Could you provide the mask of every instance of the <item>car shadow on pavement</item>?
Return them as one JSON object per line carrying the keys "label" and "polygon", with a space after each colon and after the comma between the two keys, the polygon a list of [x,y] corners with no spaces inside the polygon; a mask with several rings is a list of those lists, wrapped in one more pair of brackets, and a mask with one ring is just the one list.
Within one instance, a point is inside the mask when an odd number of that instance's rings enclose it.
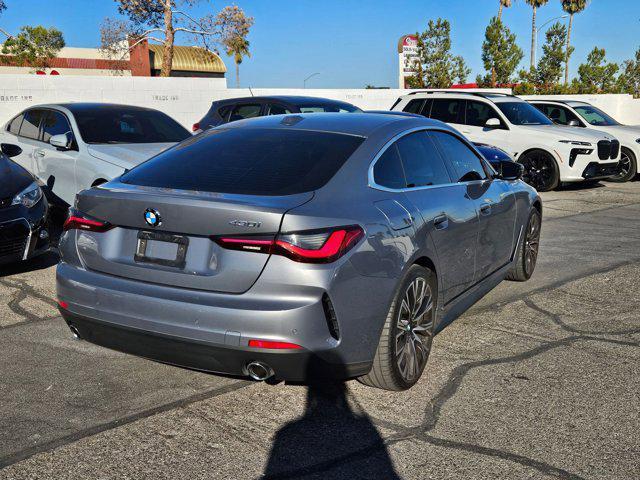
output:
{"label": "car shadow on pavement", "polygon": [[0,266],[0,278],[8,276],[46,269],[56,265],[59,261],[59,257],[56,249],[52,248],[51,250],[43,254],[25,261],[4,265]]}
{"label": "car shadow on pavement", "polygon": [[[354,411],[348,402],[346,382],[327,380],[314,380],[307,383],[307,395],[304,415],[283,426],[276,434],[262,479],[374,479],[397,480],[401,479],[394,467],[382,437],[366,413]],[[310,367],[309,371],[317,371],[317,366]]]}

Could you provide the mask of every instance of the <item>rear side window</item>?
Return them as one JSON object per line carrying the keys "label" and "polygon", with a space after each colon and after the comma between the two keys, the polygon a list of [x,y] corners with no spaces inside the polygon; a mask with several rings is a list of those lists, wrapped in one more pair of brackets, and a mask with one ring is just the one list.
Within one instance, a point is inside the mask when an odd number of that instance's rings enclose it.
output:
{"label": "rear side window", "polygon": [[467,101],[466,114],[466,124],[471,126],[484,127],[488,119],[494,118],[501,119],[497,113],[489,104],[476,101]]}
{"label": "rear side window", "polygon": [[222,120],[226,122],[228,119],[229,114],[231,111],[233,107],[233,105],[227,105],[218,109],[217,113],[220,118],[222,118]]}
{"label": "rear side window", "polygon": [[430,117],[447,123],[462,123],[462,108],[464,104],[464,100],[452,99],[434,99],[432,105]]}
{"label": "rear side window", "polygon": [[407,104],[403,110],[405,112],[417,114],[421,113],[424,102],[424,99],[415,99],[413,100],[412,100]]}
{"label": "rear side window", "polygon": [[210,130],[206,134],[194,137],[138,166],[120,178],[125,183],[160,188],[168,188],[181,190],[256,195],[288,195],[316,190],[325,185],[336,173],[363,141],[363,137],[315,131],[276,129],[231,128]]}
{"label": "rear side window", "polygon": [[407,184],[397,146],[398,145],[394,144],[389,147],[377,161],[374,166],[374,180],[377,185],[388,188],[395,189],[401,189],[406,188]]}
{"label": "rear side window", "polygon": [[546,104],[544,105],[533,105],[540,110],[555,123],[562,125],[568,125],[571,120],[577,120],[581,124],[582,124],[577,117],[573,112],[566,108],[555,105],[550,105]]}
{"label": "rear side window", "polygon": [[247,104],[243,105],[237,105],[231,113],[229,121],[236,121],[260,116],[261,108],[261,104]]}
{"label": "rear side window", "polygon": [[276,104],[273,104],[269,105],[269,111],[268,115],[275,115],[290,114],[292,113],[289,109],[282,105]]}
{"label": "rear side window", "polygon": [[487,177],[481,161],[474,151],[456,137],[450,134],[442,132],[432,132],[431,134],[441,147],[443,153],[453,167],[457,177],[456,181],[460,182],[487,179]]}
{"label": "rear side window", "polygon": [[452,183],[443,160],[437,148],[426,132],[416,132],[403,137],[396,143],[402,162],[406,178],[407,188],[445,184]]}
{"label": "rear side window", "polygon": [[66,117],[62,113],[53,111],[48,111],[42,125],[43,133],[43,141],[48,143],[51,137],[56,135],[63,134],[72,131]]}
{"label": "rear side window", "polygon": [[39,127],[41,118],[46,112],[39,110],[28,110],[25,114],[20,130],[20,136],[31,139],[38,140],[39,138]]}
{"label": "rear side window", "polygon": [[19,135],[20,129],[24,116],[25,115],[21,114],[20,115],[13,119],[9,125],[8,130],[11,133],[15,135]]}

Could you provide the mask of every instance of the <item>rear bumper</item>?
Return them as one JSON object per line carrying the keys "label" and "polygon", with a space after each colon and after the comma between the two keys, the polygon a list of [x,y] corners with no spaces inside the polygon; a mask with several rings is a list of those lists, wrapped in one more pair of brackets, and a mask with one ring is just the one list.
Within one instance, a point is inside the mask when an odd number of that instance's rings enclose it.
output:
{"label": "rear bumper", "polygon": [[303,382],[319,378],[346,379],[362,375],[371,369],[371,362],[344,364],[330,350],[322,352],[313,352],[304,349],[275,351],[257,348],[224,346],[145,331],[99,321],[85,317],[60,309],[61,314],[69,326],[79,333],[80,339],[108,348],[176,366],[208,372],[239,376],[247,376],[246,365],[256,360],[270,366],[275,373],[275,378],[288,381]]}

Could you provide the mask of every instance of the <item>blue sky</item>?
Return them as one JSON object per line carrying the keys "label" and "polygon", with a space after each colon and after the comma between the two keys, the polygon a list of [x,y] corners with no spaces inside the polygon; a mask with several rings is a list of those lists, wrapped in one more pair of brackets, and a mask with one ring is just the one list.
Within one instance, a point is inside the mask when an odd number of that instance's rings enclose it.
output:
{"label": "blue sky", "polygon": [[[453,52],[462,55],[473,70],[470,80],[483,70],[480,56],[484,32],[490,17],[497,14],[498,0],[323,0],[235,0],[236,4],[255,17],[256,23],[250,35],[252,58],[246,59],[241,68],[241,86],[266,87],[301,87],[304,78],[315,71],[321,73],[307,83],[310,88],[360,88],[368,84],[397,87],[397,41],[402,34],[424,30],[429,19],[444,17],[452,23]],[[0,27],[14,32],[24,24],[39,24],[56,27],[63,31],[68,46],[94,47],[99,45],[99,25],[103,18],[118,14],[114,0],[6,0],[9,9],[0,15]],[[572,59],[573,72],[594,46],[604,47],[610,60],[620,62],[630,57],[640,45],[640,2],[636,0],[592,0],[587,10],[575,17],[573,41],[576,50]],[[522,0],[516,0],[514,6],[504,12],[503,19],[517,35],[519,44],[525,52],[524,64],[528,64],[531,35],[531,8]],[[539,24],[561,14],[560,0],[550,0],[549,4],[538,11]],[[215,12],[227,2],[202,0],[192,11],[198,15]],[[229,70],[229,84],[234,85],[233,63],[225,57]]]}

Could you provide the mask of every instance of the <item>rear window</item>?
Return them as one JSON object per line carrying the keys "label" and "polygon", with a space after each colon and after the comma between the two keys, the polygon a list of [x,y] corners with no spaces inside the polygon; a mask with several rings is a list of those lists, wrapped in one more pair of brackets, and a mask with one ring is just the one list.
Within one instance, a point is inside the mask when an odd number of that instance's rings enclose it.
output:
{"label": "rear window", "polygon": [[240,128],[232,129],[209,130],[205,135],[194,137],[140,165],[120,178],[125,183],[160,188],[168,188],[181,190],[256,195],[290,195],[319,189],[329,181],[363,141],[362,137],[332,133],[300,130]]}
{"label": "rear window", "polygon": [[152,110],[126,109],[103,109],[77,110],[74,114],[81,138],[88,144],[128,144],[151,143],[176,143],[191,137],[190,133],[183,127],[169,116],[161,112]]}
{"label": "rear window", "polygon": [[344,103],[330,103],[326,104],[319,104],[315,105],[311,104],[299,105],[300,112],[303,113],[358,113],[362,112],[362,110],[352,105]]}

